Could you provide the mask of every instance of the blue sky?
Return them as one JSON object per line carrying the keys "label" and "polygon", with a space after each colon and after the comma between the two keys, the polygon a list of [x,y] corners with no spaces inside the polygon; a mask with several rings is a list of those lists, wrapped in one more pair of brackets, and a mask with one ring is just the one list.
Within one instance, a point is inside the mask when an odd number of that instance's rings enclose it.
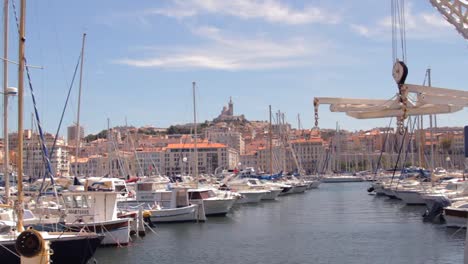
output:
{"label": "blue sky", "polygon": [[[121,0],[75,1],[43,0],[27,2],[27,58],[31,64],[44,66],[43,70],[32,70],[32,77],[43,124],[47,131],[55,131],[80,49],[82,32],[87,32],[85,58],[81,122],[88,133],[94,133],[106,128],[109,117],[112,125],[128,124],[138,126],[149,125],[164,127],[174,124],[190,122],[192,117],[191,85],[194,80],[198,85],[197,95],[199,120],[212,120],[232,95],[236,113],[245,115],[250,120],[267,120],[269,105],[286,113],[287,118],[294,126],[296,115],[301,113],[303,127],[313,127],[313,96],[372,98],[390,98],[398,91],[391,76],[392,64],[390,14],[390,1],[360,0],[353,1],[247,0],[218,1],[210,0],[125,1]],[[407,47],[409,72],[408,83],[422,83],[427,66],[432,68],[434,86],[467,90],[468,51],[466,42],[427,1],[407,1]],[[342,114],[332,113],[323,105],[320,109],[320,127],[332,128],[338,120],[341,127],[349,129],[363,129],[388,124],[386,119],[356,120]],[[466,109],[458,114],[439,116],[439,125],[465,125]],[[68,126],[75,121],[78,89],[74,89],[70,106],[63,125]],[[10,43],[10,58],[17,58],[17,34],[11,10]],[[9,86],[16,86],[16,67],[11,64]],[[25,97],[26,113],[32,113],[31,98]],[[16,104],[10,105],[10,111],[14,116]],[[11,120],[10,127],[15,130],[16,120]],[[27,114],[25,126],[29,128],[30,118]]]}

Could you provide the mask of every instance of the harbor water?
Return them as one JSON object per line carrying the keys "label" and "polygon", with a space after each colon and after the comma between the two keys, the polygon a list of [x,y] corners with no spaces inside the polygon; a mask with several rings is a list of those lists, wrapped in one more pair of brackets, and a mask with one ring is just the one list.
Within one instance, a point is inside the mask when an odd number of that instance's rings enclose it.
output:
{"label": "harbor water", "polygon": [[466,231],[448,228],[443,225],[423,223],[421,216],[426,208],[419,206],[406,206],[399,201],[367,194],[368,183],[324,183],[318,188],[305,193],[280,197],[275,201],[249,205],[236,206],[227,217],[212,217],[203,223],[189,223],[157,225],[155,229],[156,235],[150,232],[142,239],[138,238],[129,246],[122,248],[99,248],[95,257],[98,263],[156,263],[160,264],[179,263],[217,263],[224,264],[269,263],[273,264],[296,263],[413,263],[463,263],[463,250]]}

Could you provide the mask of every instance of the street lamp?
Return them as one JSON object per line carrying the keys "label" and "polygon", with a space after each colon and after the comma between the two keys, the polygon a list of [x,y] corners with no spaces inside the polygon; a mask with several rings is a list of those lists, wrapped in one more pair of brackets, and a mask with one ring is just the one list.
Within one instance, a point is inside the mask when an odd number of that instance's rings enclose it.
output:
{"label": "street lamp", "polygon": [[189,175],[188,168],[188,164],[187,163],[188,159],[185,155],[182,159],[183,163],[185,163],[185,166],[184,166],[186,170],[186,174]]}

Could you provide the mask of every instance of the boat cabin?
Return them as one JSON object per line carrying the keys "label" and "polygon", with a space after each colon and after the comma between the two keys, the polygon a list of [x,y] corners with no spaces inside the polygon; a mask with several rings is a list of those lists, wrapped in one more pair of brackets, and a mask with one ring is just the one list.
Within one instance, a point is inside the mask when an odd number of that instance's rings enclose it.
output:
{"label": "boat cabin", "polygon": [[82,222],[86,223],[91,222],[99,222],[117,219],[117,196],[120,196],[120,193],[112,192],[106,192],[86,191],[84,192],[66,192],[62,193],[62,197],[65,208],[66,217],[65,219],[66,223],[71,223]]}
{"label": "boat cabin", "polygon": [[116,178],[88,177],[90,178],[86,178],[84,186],[85,191],[114,192],[119,193],[118,200],[125,200],[129,195],[128,189],[126,184],[124,180]]}

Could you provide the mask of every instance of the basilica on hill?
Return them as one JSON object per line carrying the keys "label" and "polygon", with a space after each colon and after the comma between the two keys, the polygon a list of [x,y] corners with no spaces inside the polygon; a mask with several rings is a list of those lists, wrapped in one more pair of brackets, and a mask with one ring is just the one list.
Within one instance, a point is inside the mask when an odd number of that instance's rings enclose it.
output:
{"label": "basilica on hill", "polygon": [[237,115],[239,116],[234,115],[234,105],[232,99],[232,97],[231,96],[228,105],[223,107],[223,108],[219,116],[214,119],[213,122],[222,122],[239,121],[241,122],[246,121],[245,116],[243,115]]}

